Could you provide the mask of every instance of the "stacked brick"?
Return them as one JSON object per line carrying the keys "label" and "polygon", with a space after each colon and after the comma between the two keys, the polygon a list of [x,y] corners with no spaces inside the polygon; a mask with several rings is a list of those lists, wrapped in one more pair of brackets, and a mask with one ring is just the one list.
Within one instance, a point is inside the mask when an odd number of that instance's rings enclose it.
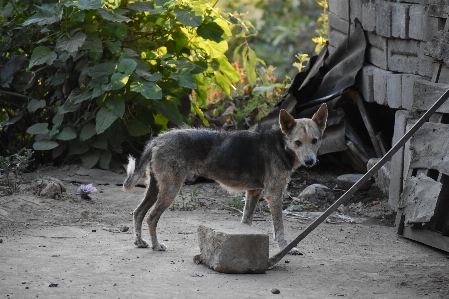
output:
{"label": "stacked brick", "polygon": [[[360,20],[364,29],[368,41],[365,63],[357,79],[357,88],[365,101],[387,106],[393,109],[397,109],[393,140],[393,144],[402,137],[406,129],[407,124],[413,122],[413,117],[426,110],[449,88],[449,69],[445,61],[446,57],[442,58],[436,56],[441,55],[449,57],[445,44],[435,51],[435,39],[441,39],[449,30],[449,26],[446,22],[449,12],[449,0],[407,0],[403,1],[369,0],[329,0],[329,34],[330,52],[347,37],[349,22],[356,18]],[[407,148],[406,150],[395,155],[392,160],[389,202],[392,207],[396,209],[408,173]],[[437,111],[442,115],[432,118],[437,122],[442,122],[443,114],[449,113],[449,102]],[[449,149],[440,149],[445,151]]]}

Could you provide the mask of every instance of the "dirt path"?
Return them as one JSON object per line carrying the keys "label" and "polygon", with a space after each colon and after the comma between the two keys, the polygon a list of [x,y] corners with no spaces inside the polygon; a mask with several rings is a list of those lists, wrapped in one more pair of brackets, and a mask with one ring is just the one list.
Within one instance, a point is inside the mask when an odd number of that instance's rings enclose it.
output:
{"label": "dirt path", "polygon": [[[358,223],[322,224],[297,247],[303,252],[304,256],[288,256],[265,274],[251,275],[234,275],[217,273],[202,265],[196,265],[191,258],[199,252],[196,231],[199,224],[222,220],[237,222],[241,219],[239,213],[223,209],[233,198],[215,184],[202,184],[186,187],[184,194],[195,187],[200,193],[195,199],[196,207],[193,211],[169,210],[163,215],[159,225],[160,238],[169,247],[167,252],[154,252],[149,249],[139,249],[134,246],[132,232],[113,232],[115,228],[126,226],[132,227],[131,213],[141,199],[143,188],[136,188],[124,194],[116,185],[98,186],[100,192],[93,196],[91,201],[84,201],[74,196],[77,186],[67,183],[68,195],[64,200],[43,199],[29,194],[21,194],[0,198],[0,292],[1,298],[230,298],[407,298],[449,298],[449,268],[447,254],[396,236],[394,227],[381,225],[379,220],[359,218]],[[271,240],[271,255],[277,251],[277,245],[272,239],[271,218],[266,212],[260,212],[254,225],[260,231],[269,233]],[[291,239],[312,220],[285,217],[287,239]],[[280,294],[276,295],[270,291],[274,288],[280,289]],[[56,177],[62,173],[51,173]],[[145,230],[144,238],[149,238]]]}

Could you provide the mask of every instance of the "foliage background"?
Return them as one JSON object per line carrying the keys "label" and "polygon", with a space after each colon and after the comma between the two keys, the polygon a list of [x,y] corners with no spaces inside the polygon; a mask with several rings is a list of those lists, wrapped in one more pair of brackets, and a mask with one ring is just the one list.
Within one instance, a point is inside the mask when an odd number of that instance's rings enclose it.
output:
{"label": "foliage background", "polygon": [[[239,122],[257,120],[255,112],[268,110],[283,90],[285,84],[276,80],[289,72],[293,75],[297,70],[291,66],[297,52],[307,53],[298,57],[302,60],[314,51],[315,44],[310,41],[320,23],[314,22],[324,11],[314,0],[300,1],[258,1],[255,5],[250,1],[209,1],[156,0],[140,2],[133,0],[8,0],[0,3],[0,155],[5,156],[12,155],[24,147],[33,147],[35,164],[70,162],[80,159],[84,167],[114,168],[129,152],[138,152],[150,136],[179,124],[207,125],[225,110]],[[213,103],[218,102],[211,111],[208,107]]]}

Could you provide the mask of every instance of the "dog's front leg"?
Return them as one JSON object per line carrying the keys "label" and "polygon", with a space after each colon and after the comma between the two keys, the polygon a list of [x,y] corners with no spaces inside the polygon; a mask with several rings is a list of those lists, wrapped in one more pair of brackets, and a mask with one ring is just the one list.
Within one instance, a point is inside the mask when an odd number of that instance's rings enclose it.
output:
{"label": "dog's front leg", "polygon": [[[280,250],[281,250],[288,245],[287,240],[285,239],[283,222],[282,207],[283,204],[282,199],[282,193],[274,196],[270,195],[266,196],[265,197],[269,204],[274,228],[275,240],[278,242]],[[289,252],[289,254],[294,255],[299,255],[301,254],[297,248],[292,248]]]}

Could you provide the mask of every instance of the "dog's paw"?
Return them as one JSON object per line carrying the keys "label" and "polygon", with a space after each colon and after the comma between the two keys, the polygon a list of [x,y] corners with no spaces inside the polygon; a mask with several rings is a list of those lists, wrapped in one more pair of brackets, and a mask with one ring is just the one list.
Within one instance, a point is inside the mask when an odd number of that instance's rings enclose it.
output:
{"label": "dog's paw", "polygon": [[157,245],[152,247],[153,250],[158,251],[166,251],[167,247],[162,243],[158,243]]}
{"label": "dog's paw", "polygon": [[302,253],[295,247],[291,249],[288,254],[291,255],[303,255],[303,253]]}
{"label": "dog's paw", "polygon": [[140,239],[136,239],[134,243],[138,248],[147,248],[149,245],[144,240]]}

